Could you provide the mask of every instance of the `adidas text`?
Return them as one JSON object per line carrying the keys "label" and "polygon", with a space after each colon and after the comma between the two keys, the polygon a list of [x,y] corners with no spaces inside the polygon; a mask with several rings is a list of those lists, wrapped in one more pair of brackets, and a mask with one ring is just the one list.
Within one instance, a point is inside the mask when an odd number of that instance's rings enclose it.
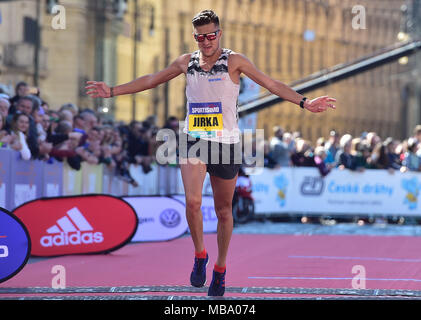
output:
{"label": "adidas text", "polygon": [[53,235],[48,235],[41,238],[40,242],[43,247],[61,246],[74,245],[89,244],[100,243],[104,241],[103,233],[99,232],[89,232],[81,233],[79,230],[75,233],[70,234],[68,233],[62,233],[52,236]]}

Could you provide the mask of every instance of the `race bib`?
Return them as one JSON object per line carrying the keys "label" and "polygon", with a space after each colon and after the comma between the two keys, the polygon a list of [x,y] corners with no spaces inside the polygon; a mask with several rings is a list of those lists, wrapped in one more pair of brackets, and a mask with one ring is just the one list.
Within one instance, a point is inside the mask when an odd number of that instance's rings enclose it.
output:
{"label": "race bib", "polygon": [[188,130],[189,134],[195,138],[210,137],[217,137],[222,136],[223,125],[222,108],[222,104],[219,102],[215,102],[211,103],[189,103]]}

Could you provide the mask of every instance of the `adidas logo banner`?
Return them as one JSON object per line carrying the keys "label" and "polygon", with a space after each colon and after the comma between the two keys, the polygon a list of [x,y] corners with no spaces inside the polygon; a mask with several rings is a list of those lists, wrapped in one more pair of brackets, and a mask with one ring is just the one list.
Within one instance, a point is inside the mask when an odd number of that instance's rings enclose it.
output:
{"label": "adidas logo banner", "polygon": [[120,248],[130,241],[137,230],[138,222],[137,216],[130,204],[118,198],[105,195],[89,195],[85,196],[78,196],[42,199],[29,202],[15,209],[13,213],[27,226],[32,242],[31,256],[54,256],[74,254],[99,253],[106,253]]}
{"label": "adidas logo banner", "polygon": [[41,238],[40,242],[42,246],[47,247],[55,246],[74,245],[100,243],[104,241],[103,232],[94,232],[93,228],[76,206],[67,212],[67,215],[57,220],[57,223],[48,229],[47,230],[48,235]]}

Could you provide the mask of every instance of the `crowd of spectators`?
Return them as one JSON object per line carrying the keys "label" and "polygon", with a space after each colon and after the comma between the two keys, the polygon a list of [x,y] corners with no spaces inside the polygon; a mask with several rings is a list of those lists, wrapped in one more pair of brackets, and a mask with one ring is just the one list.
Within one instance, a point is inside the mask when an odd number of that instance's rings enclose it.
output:
{"label": "crowd of spectators", "polygon": [[[140,165],[144,173],[150,172],[160,143],[156,138],[159,129],[152,115],[143,121],[133,121],[129,124],[104,119],[91,109],[80,110],[74,103],[63,104],[58,110],[51,108],[47,102],[43,100],[38,89],[34,90],[23,81],[16,85],[14,96],[9,96],[0,87],[0,148],[8,148],[20,152],[21,158],[25,160],[35,159],[49,161],[53,158],[66,163],[75,170],[79,170],[83,161],[92,164],[103,164],[133,185],[138,184],[130,175],[129,168],[130,164]],[[279,127],[274,128],[273,135],[265,144],[264,151],[265,166],[271,168],[294,166],[313,167],[319,168],[321,175],[326,176],[332,168],[347,169],[355,171],[362,171],[366,169],[381,169],[407,171],[421,171],[421,124],[415,128],[413,136],[403,141],[399,141],[390,137],[383,141],[375,132],[366,132],[354,137],[349,134],[340,135],[332,130],[328,138],[319,138],[314,146],[297,132],[285,132]],[[178,132],[180,120],[171,116],[163,127]]]}
{"label": "crowd of spectators", "polygon": [[[122,178],[137,186],[137,182],[130,176],[129,164],[139,164],[145,173],[150,172],[155,156],[155,151],[158,146],[156,136],[159,129],[156,125],[154,117],[150,117],[144,121],[134,121],[129,124],[114,121],[106,120],[93,110],[89,109],[80,110],[75,104],[70,103],[62,105],[58,110],[54,110],[42,99],[39,90],[33,93],[27,83],[19,82],[15,89],[16,94],[12,97],[8,95],[0,87],[0,148],[6,148],[18,151],[24,160],[41,160],[50,161],[54,158],[59,161],[65,161],[73,169],[80,170],[82,161],[91,164],[104,164]],[[174,116],[168,120],[168,127],[174,128]]]}
{"label": "crowd of spectators", "polygon": [[421,125],[416,125],[412,136],[405,140],[400,141],[388,136],[384,141],[376,132],[364,132],[357,136],[353,136],[347,133],[341,136],[338,132],[332,130],[328,138],[320,137],[314,146],[302,137],[299,132],[285,132],[279,127],[274,127],[274,136],[267,142],[268,146],[265,150],[265,166],[271,168],[290,166],[305,167],[318,167],[322,176],[326,176],[333,168],[346,169],[362,172],[366,169],[385,169],[392,173],[396,170],[404,171],[421,171]]}

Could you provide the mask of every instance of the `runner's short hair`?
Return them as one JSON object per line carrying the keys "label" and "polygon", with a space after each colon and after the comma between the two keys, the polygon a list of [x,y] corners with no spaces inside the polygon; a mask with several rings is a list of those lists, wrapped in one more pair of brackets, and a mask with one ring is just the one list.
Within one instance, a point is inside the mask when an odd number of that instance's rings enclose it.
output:
{"label": "runner's short hair", "polygon": [[206,25],[212,23],[216,24],[214,25],[218,27],[219,27],[219,18],[215,13],[214,11],[210,10],[204,10],[195,15],[192,21],[193,26],[196,27]]}

